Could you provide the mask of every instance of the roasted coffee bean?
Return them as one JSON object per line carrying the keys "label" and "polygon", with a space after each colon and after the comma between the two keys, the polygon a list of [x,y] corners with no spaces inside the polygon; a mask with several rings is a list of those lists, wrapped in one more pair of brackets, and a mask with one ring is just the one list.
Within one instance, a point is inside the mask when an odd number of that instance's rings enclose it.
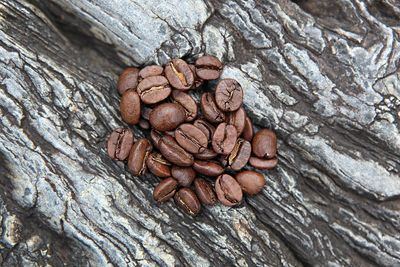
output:
{"label": "roasted coffee bean", "polygon": [[200,211],[201,209],[201,205],[195,193],[190,189],[185,187],[186,188],[182,188],[175,194],[174,198],[176,205],[189,215],[193,216],[197,215]]}
{"label": "roasted coffee bean", "polygon": [[156,65],[145,66],[141,71],[140,69],[139,76],[139,82],[146,78],[153,76],[161,76],[163,73],[164,69],[162,66]]}
{"label": "roasted coffee bean", "polygon": [[242,135],[243,138],[248,141],[251,142],[254,134],[253,125],[253,124],[251,120],[247,115],[246,117],[244,127]]}
{"label": "roasted coffee bean", "polygon": [[159,149],[159,142],[161,139],[163,135],[158,131],[154,129],[153,128],[150,132],[150,138],[151,142],[155,148]]}
{"label": "roasted coffee bean", "polygon": [[194,182],[195,190],[198,197],[202,204],[207,205],[212,205],[216,204],[217,200],[217,198],[212,187],[210,183],[205,180],[201,178],[196,178]]}
{"label": "roasted coffee bean", "polygon": [[193,125],[189,124],[185,123],[187,124],[181,124],[175,131],[175,138],[179,145],[185,149],[187,151],[191,153],[200,153],[204,151],[207,147],[208,143],[208,140],[204,133],[199,129]]}
{"label": "roasted coffee bean", "polygon": [[121,95],[126,91],[129,89],[136,89],[136,88],[138,84],[138,79],[139,69],[138,69],[134,67],[129,67],[124,70],[119,77],[117,85],[117,88],[120,95]]}
{"label": "roasted coffee bean", "polygon": [[173,90],[172,93],[172,98],[173,102],[180,104],[184,109],[185,111],[186,117],[185,121],[190,122],[188,121],[192,121],[197,117],[198,109],[197,104],[193,98],[188,94],[182,91],[177,90]]}
{"label": "roasted coffee bean", "polygon": [[171,88],[167,79],[163,76],[151,76],[144,79],[139,83],[137,87],[137,91],[143,103],[148,104],[154,104],[159,102],[165,99],[169,96],[171,92]]}
{"label": "roasted coffee bean", "polygon": [[251,155],[251,145],[249,141],[239,138],[236,143],[231,153],[229,154],[228,159],[228,167],[233,170],[237,171],[243,168],[247,163],[248,162]]}
{"label": "roasted coffee bean", "polygon": [[164,103],[159,105],[152,110],[150,114],[149,120],[152,127],[159,131],[168,131],[173,130],[183,122],[186,118],[184,110],[181,105],[174,103]]}
{"label": "roasted coffee bean", "polygon": [[225,116],[224,112],[219,109],[216,104],[214,97],[211,93],[203,93],[202,98],[201,96],[200,106],[203,114],[206,119],[212,123],[219,123],[225,121]]}
{"label": "roasted coffee bean", "polygon": [[258,169],[261,169],[270,170],[276,167],[278,163],[278,159],[276,158],[271,159],[267,159],[255,157],[250,157],[249,162],[250,165]]}
{"label": "roasted coffee bean", "polygon": [[157,176],[162,178],[171,176],[171,165],[161,154],[157,153],[152,153],[147,157],[146,164],[146,165],[150,172]]}
{"label": "roasted coffee bean", "polygon": [[130,150],[134,142],[134,136],[131,130],[124,128],[117,128],[112,132],[108,140],[107,145],[107,152],[110,157],[115,160],[125,160],[129,155]]}
{"label": "roasted coffee bean", "polygon": [[244,129],[245,125],[246,114],[244,109],[242,107],[237,110],[238,111],[231,112],[227,114],[226,122],[231,125],[235,126],[235,127],[237,131],[237,135],[240,136],[242,133]]}
{"label": "roasted coffee bean", "polygon": [[198,120],[194,121],[193,125],[200,129],[206,136],[209,142],[211,142],[212,138],[213,135],[215,131],[215,127],[206,121],[202,119],[196,119]]}
{"label": "roasted coffee bean", "polygon": [[224,168],[219,164],[217,162],[211,161],[207,161],[195,160],[192,167],[193,167],[194,170],[199,173],[208,176],[215,177],[223,173],[224,172]]}
{"label": "roasted coffee bean", "polygon": [[215,100],[218,107],[223,111],[234,111],[239,109],[242,104],[243,100],[243,91],[241,86],[236,80],[232,79],[222,79],[217,85],[215,92]]}
{"label": "roasted coffee bean", "polygon": [[154,189],[153,193],[153,197],[157,202],[161,203],[165,202],[174,196],[176,192],[178,186],[178,182],[174,179],[173,180],[172,176],[161,181]]}
{"label": "roasted coffee bean", "polygon": [[229,125],[225,123],[220,123],[216,129],[212,140],[212,146],[215,152],[225,155],[230,154],[233,149],[236,143],[237,137],[237,133],[236,129],[233,125]]}
{"label": "roasted coffee bean", "polygon": [[141,105],[139,96],[135,90],[131,89],[130,89],[126,91],[125,91],[121,98],[120,105],[120,110],[122,119],[127,123],[133,125],[138,123],[140,119],[141,111]]}
{"label": "roasted coffee bean", "polygon": [[233,206],[238,205],[241,203],[243,195],[242,190],[240,186],[236,180],[231,176],[227,174],[221,174],[217,179],[215,185],[215,190],[218,198],[220,202],[224,205],[229,206]]}
{"label": "roasted coffee bean", "polygon": [[205,160],[209,160],[215,158],[218,154],[212,149],[206,148],[203,152],[196,154],[194,154],[194,156],[196,159]]}
{"label": "roasted coffee bean", "polygon": [[173,137],[172,137],[168,135],[164,135],[159,142],[159,148],[162,155],[170,162],[183,167],[192,165],[194,160],[193,155],[187,152],[180,146],[178,144]]}
{"label": "roasted coffee bean", "polygon": [[142,106],[141,114],[142,118],[148,121],[149,119],[150,114],[152,110],[151,108],[144,106],[143,108]]}
{"label": "roasted coffee bean", "polygon": [[139,121],[139,125],[142,129],[146,129],[146,130],[150,128],[150,125],[148,121],[144,119],[140,119]]}
{"label": "roasted coffee bean", "polygon": [[196,71],[196,69],[194,65],[190,64],[189,65],[189,66],[192,71],[194,75],[194,82],[191,89],[195,89],[203,85],[204,81],[205,80],[203,80],[197,76]]}
{"label": "roasted coffee bean", "polygon": [[191,88],[194,82],[194,76],[189,66],[186,62],[181,59],[173,59],[165,68],[165,75],[172,87],[173,87],[179,90],[187,90]]}
{"label": "roasted coffee bean", "polygon": [[182,167],[174,165],[173,165],[171,169],[171,173],[172,177],[176,179],[181,186],[187,187],[191,185],[196,176],[196,172],[194,171],[192,167]]}
{"label": "roasted coffee bean", "polygon": [[144,174],[144,173],[146,169],[146,160],[152,149],[152,146],[148,139],[142,138],[137,141],[132,147],[129,155],[128,162],[128,167],[132,174],[136,176]]}
{"label": "roasted coffee bean", "polygon": [[268,129],[262,129],[255,134],[252,141],[252,150],[255,155],[260,158],[264,158],[271,159],[276,157],[277,145],[277,138],[274,132]]}
{"label": "roasted coffee bean", "polygon": [[214,80],[219,78],[222,72],[223,66],[223,65],[219,59],[215,57],[211,56],[202,56],[196,60],[195,65],[196,69],[196,73],[198,77],[204,80]]}
{"label": "roasted coffee bean", "polygon": [[236,179],[239,184],[244,192],[250,195],[254,195],[260,192],[263,188],[266,182],[264,176],[260,173],[253,171],[247,170],[241,172],[236,175]]}

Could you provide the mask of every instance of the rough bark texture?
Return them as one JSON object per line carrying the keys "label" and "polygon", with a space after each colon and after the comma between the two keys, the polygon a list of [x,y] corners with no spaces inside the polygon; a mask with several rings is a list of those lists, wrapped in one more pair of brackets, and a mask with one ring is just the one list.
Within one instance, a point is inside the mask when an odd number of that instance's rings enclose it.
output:
{"label": "rough bark texture", "polygon": [[[400,70],[400,3],[396,0],[264,0],[190,0],[186,1],[124,0],[75,0],[25,1],[9,0],[0,2],[0,258],[3,266],[106,266],[378,266],[400,266]],[[241,207],[233,209],[221,206],[206,209],[195,220],[183,214],[171,203],[158,207],[150,197],[157,180],[154,176],[132,177],[122,163],[113,162],[107,157],[104,147],[105,141],[112,128],[124,125],[118,113],[119,97],[115,87],[118,73],[127,65],[141,66],[151,63],[165,64],[170,58],[181,57],[192,59],[205,52],[218,56],[227,64],[223,76],[237,78],[245,89],[245,108],[257,126],[275,129],[279,137],[279,168],[265,173],[268,183],[262,193],[246,200]],[[137,135],[143,134],[134,126]]]}

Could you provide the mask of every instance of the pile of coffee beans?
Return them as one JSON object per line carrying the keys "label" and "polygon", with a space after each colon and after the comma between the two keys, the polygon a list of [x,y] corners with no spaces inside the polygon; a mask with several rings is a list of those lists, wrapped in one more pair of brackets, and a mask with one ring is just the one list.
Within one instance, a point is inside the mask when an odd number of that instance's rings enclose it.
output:
{"label": "pile of coffee beans", "polygon": [[[132,67],[125,69],[120,76],[117,85],[118,91],[121,95],[120,108],[122,119],[130,125],[138,125],[148,133],[148,138],[137,139],[129,128],[118,128],[111,133],[107,145],[108,154],[113,160],[127,161],[129,170],[135,177],[149,171],[163,180],[154,188],[153,196],[156,202],[163,203],[174,197],[176,205],[189,214],[195,216],[201,211],[201,205],[213,205],[219,202],[227,206],[236,206],[242,202],[243,194],[254,195],[261,191],[266,182],[263,174],[252,170],[243,170],[247,163],[255,168],[267,170],[277,166],[277,139],[274,131],[263,129],[254,134],[252,122],[242,106],[244,93],[241,86],[235,79],[221,79],[216,85],[214,92],[200,92],[200,88],[208,81],[219,79],[224,65],[215,57],[207,55],[196,59],[194,66],[181,59],[175,59],[165,66],[152,65],[139,69]],[[190,93],[201,93],[199,105]]]}

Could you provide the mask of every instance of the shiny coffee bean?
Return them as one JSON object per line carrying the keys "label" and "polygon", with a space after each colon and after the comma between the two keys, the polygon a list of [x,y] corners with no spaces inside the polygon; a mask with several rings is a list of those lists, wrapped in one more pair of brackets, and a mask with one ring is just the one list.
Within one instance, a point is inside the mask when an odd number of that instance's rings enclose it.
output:
{"label": "shiny coffee bean", "polygon": [[141,111],[141,105],[139,96],[135,90],[131,89],[125,91],[121,98],[120,105],[120,109],[122,120],[129,124],[130,124],[134,125],[138,123],[140,119]]}
{"label": "shiny coffee bean", "polygon": [[278,159],[276,158],[271,159],[267,159],[255,157],[250,157],[249,162],[250,165],[258,169],[261,169],[270,170],[276,167],[278,163]]}
{"label": "shiny coffee bean", "polygon": [[208,143],[208,140],[204,133],[199,129],[193,125],[189,124],[185,123],[187,124],[181,124],[175,131],[175,138],[179,145],[185,149],[187,151],[191,153],[200,153],[204,151],[207,147]]}
{"label": "shiny coffee bean", "polygon": [[251,120],[248,116],[246,116],[245,121],[244,127],[242,135],[243,138],[248,141],[251,142],[254,134],[253,125],[252,121]]}
{"label": "shiny coffee bean", "polygon": [[124,70],[119,77],[117,85],[117,88],[120,95],[121,95],[126,91],[129,89],[136,89],[136,88],[138,84],[138,77],[139,69],[138,69],[134,67],[129,67]]}
{"label": "shiny coffee bean", "polygon": [[201,98],[200,105],[202,112],[204,116],[209,122],[213,123],[217,123],[224,122],[225,120],[225,113],[218,108],[215,101],[214,96],[210,93],[203,93]]}
{"label": "shiny coffee bean", "polygon": [[224,168],[219,164],[217,162],[211,161],[207,161],[195,160],[192,167],[197,172],[204,175],[214,177],[218,176],[224,172]]}
{"label": "shiny coffee bean", "polygon": [[161,153],[166,159],[172,163],[183,167],[192,165],[194,160],[193,155],[187,152],[176,142],[174,138],[168,135],[164,135],[159,142],[159,148]]}
{"label": "shiny coffee bean", "polygon": [[196,69],[194,65],[190,64],[189,65],[189,66],[192,71],[194,75],[194,82],[191,89],[195,89],[203,85],[204,81],[205,80],[203,80],[197,76],[196,71]]}
{"label": "shiny coffee bean", "polygon": [[196,60],[195,65],[196,69],[196,73],[198,77],[204,80],[214,80],[219,78],[222,72],[223,66],[223,65],[219,59],[215,57],[211,56],[202,56]]}
{"label": "shiny coffee bean", "polygon": [[140,119],[139,122],[139,127],[146,130],[150,128],[150,125],[148,121],[144,119]]}
{"label": "shiny coffee bean", "polygon": [[274,132],[268,129],[262,129],[255,134],[252,141],[252,150],[255,155],[260,158],[264,158],[271,159],[276,157],[277,145],[277,138]]}
{"label": "shiny coffee bean", "polygon": [[216,194],[215,193],[210,183],[205,180],[201,178],[196,178],[194,182],[195,190],[198,197],[202,204],[207,205],[212,205],[216,204],[217,200]]}
{"label": "shiny coffee bean", "polygon": [[187,90],[191,88],[194,82],[194,76],[189,66],[186,62],[181,59],[173,59],[165,68],[165,75],[172,87],[179,90]]}
{"label": "shiny coffee bean", "polygon": [[162,178],[171,176],[171,165],[161,154],[157,153],[152,153],[147,157],[146,164],[146,165],[150,172],[157,176]]}
{"label": "shiny coffee bean", "polygon": [[172,177],[176,179],[181,186],[188,187],[191,185],[196,176],[196,173],[192,167],[182,167],[174,165],[173,165],[171,169],[171,173]]}
{"label": "shiny coffee bean", "polygon": [[157,202],[161,203],[165,202],[174,196],[176,192],[178,186],[178,182],[174,179],[173,180],[172,176],[161,181],[154,189],[153,193],[153,197]]}
{"label": "shiny coffee bean", "polygon": [[142,138],[137,141],[132,147],[129,155],[128,162],[128,168],[131,172],[132,174],[136,176],[144,174],[146,170],[146,160],[152,149],[152,145],[150,143],[148,139]]}
{"label": "shiny coffee bean", "polygon": [[215,190],[218,198],[220,202],[224,205],[228,206],[232,206],[239,205],[241,202],[243,197],[243,193],[241,188],[237,181],[231,176],[227,174],[221,174],[217,179],[215,185]]}
{"label": "shiny coffee bean", "polygon": [[153,128],[150,132],[150,140],[154,147],[158,149],[159,149],[159,142],[161,139],[163,135],[158,131],[154,129]]}
{"label": "shiny coffee bean", "polygon": [[243,90],[240,84],[236,80],[232,79],[222,79],[217,85],[215,92],[215,100],[218,107],[223,111],[227,111],[231,112],[239,109],[242,104],[243,100]]}
{"label": "shiny coffee bean", "polygon": [[215,127],[206,121],[202,119],[198,119],[192,124],[195,126],[203,132],[206,136],[209,141],[210,143],[212,139],[212,137],[215,131]]}
{"label": "shiny coffee bean", "polygon": [[260,192],[263,188],[266,182],[264,176],[260,173],[253,171],[246,170],[241,172],[236,175],[236,179],[239,184],[244,192],[250,195],[254,195]]}
{"label": "shiny coffee bean", "polygon": [[213,149],[207,148],[202,152],[197,154],[194,154],[194,156],[196,159],[205,160],[210,160],[214,158],[218,155]]}
{"label": "shiny coffee bean", "polygon": [[162,101],[169,96],[171,92],[171,88],[167,79],[163,76],[151,76],[144,79],[139,83],[137,87],[137,91],[143,103],[148,104],[154,104]]}
{"label": "shiny coffee bean", "polygon": [[182,188],[175,194],[174,199],[177,206],[185,212],[190,215],[193,216],[197,215],[200,211],[201,209],[201,205],[199,200],[194,192],[190,189],[185,187],[186,188]]}
{"label": "shiny coffee bean", "polygon": [[173,103],[163,103],[154,108],[151,112],[149,118],[150,123],[153,128],[159,131],[168,131],[173,130],[183,122],[186,118],[184,110],[179,104]]}
{"label": "shiny coffee bean", "polygon": [[233,125],[229,125],[225,123],[220,123],[216,129],[212,140],[212,146],[215,152],[225,155],[231,153],[236,143],[237,137],[237,133],[236,129]]}
{"label": "shiny coffee bean", "polygon": [[237,135],[240,136],[242,133],[244,129],[245,125],[246,115],[245,111],[242,107],[237,110],[238,111],[231,112],[227,114],[226,121],[227,123],[232,125],[235,126],[235,127],[237,131]]}
{"label": "shiny coffee bean", "polygon": [[232,151],[229,155],[228,158],[228,167],[233,170],[237,171],[243,168],[247,163],[248,162],[251,155],[251,145],[249,141],[239,138],[236,143],[233,150]]}
{"label": "shiny coffee bean", "polygon": [[163,73],[164,69],[162,66],[156,65],[145,66],[141,71],[140,69],[138,80],[139,78],[139,82],[146,78],[153,76],[161,76]]}
{"label": "shiny coffee bean", "polygon": [[107,144],[107,152],[110,157],[115,160],[125,160],[129,155],[130,150],[134,142],[134,136],[131,130],[124,128],[116,128],[118,129],[114,129],[109,138]]}
{"label": "shiny coffee bean", "polygon": [[184,108],[186,117],[185,121],[190,122],[188,121],[192,121],[197,117],[198,111],[197,103],[196,102],[189,94],[179,90],[173,90],[171,95],[172,101],[179,104]]}

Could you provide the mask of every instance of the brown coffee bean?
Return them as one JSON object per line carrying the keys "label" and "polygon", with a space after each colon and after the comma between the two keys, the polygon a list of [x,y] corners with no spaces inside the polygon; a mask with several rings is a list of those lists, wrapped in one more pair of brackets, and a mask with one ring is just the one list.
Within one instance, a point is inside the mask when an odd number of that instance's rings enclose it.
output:
{"label": "brown coffee bean", "polygon": [[139,127],[141,127],[141,128],[146,130],[150,128],[150,125],[148,121],[143,119],[140,119],[139,122]]}
{"label": "brown coffee bean", "polygon": [[233,149],[236,143],[237,137],[237,133],[236,129],[233,125],[229,125],[225,123],[220,123],[216,129],[212,140],[212,146],[215,152],[225,155],[230,154]]}
{"label": "brown coffee bean", "polygon": [[149,135],[152,144],[154,144],[152,145],[158,149],[159,149],[159,142],[161,139],[163,135],[158,131],[154,129],[153,128],[150,132],[150,137]]}
{"label": "brown coffee bean", "polygon": [[120,105],[120,110],[122,119],[127,123],[133,125],[138,123],[140,119],[141,111],[141,105],[139,96],[135,90],[130,89],[126,91],[125,91],[121,98]]}
{"label": "brown coffee bean", "polygon": [[236,180],[231,176],[227,174],[221,174],[217,179],[215,185],[215,190],[218,198],[220,202],[224,205],[229,206],[233,206],[238,205],[241,203],[243,195],[242,190],[240,186]]}
{"label": "brown coffee bean", "polygon": [[164,103],[159,105],[152,110],[150,114],[149,121],[153,128],[159,131],[168,131],[173,130],[183,122],[186,118],[184,110],[179,104],[173,103]]}
{"label": "brown coffee bean", "polygon": [[238,111],[231,112],[227,114],[226,122],[231,125],[235,126],[235,127],[237,131],[237,135],[240,136],[242,133],[244,129],[245,125],[246,115],[245,111],[242,107],[237,110]]}
{"label": "brown coffee bean", "polygon": [[204,175],[214,177],[219,175],[223,173],[224,172],[224,168],[219,164],[217,162],[211,161],[207,161],[195,160],[192,167],[197,172]]}
{"label": "brown coffee bean", "polygon": [[260,173],[253,171],[246,170],[241,172],[236,175],[236,179],[239,184],[244,192],[250,195],[254,195],[260,192],[263,188],[266,182],[264,176]]}
{"label": "brown coffee bean", "polygon": [[196,69],[196,73],[198,77],[204,80],[214,80],[219,78],[222,72],[223,66],[223,65],[219,59],[215,57],[211,56],[202,56],[196,60],[195,65]]}
{"label": "brown coffee bean", "polygon": [[171,95],[172,101],[179,104],[183,107],[185,111],[186,117],[185,121],[190,122],[188,121],[192,121],[197,117],[198,109],[196,101],[192,98],[189,94],[179,90],[173,90]]}
{"label": "brown coffee bean", "polygon": [[196,71],[196,69],[194,65],[190,64],[189,65],[189,66],[192,71],[194,75],[194,82],[191,89],[195,89],[203,85],[204,81],[205,80],[203,80],[197,76]]}
{"label": "brown coffee bean", "polygon": [[169,96],[171,92],[171,88],[167,79],[163,76],[151,76],[144,79],[139,83],[137,87],[137,91],[143,103],[148,104],[154,104],[162,101]]}
{"label": "brown coffee bean", "polygon": [[199,129],[191,124],[181,124],[175,131],[175,138],[179,145],[184,148],[184,149],[190,153],[200,153],[204,151],[207,147],[208,143],[208,140],[204,133]]}
{"label": "brown coffee bean", "polygon": [[189,66],[186,62],[181,59],[173,59],[165,68],[165,75],[173,88],[180,90],[187,90],[191,88],[194,82],[194,76]]}
{"label": "brown coffee bean", "polygon": [[271,159],[267,159],[255,157],[250,157],[249,162],[250,165],[258,169],[261,169],[270,170],[276,167],[278,163],[278,159],[276,158]]}
{"label": "brown coffee bean", "polygon": [[150,143],[148,139],[142,138],[137,141],[132,147],[129,155],[128,162],[128,168],[131,172],[132,174],[136,176],[144,174],[146,170],[146,160],[152,149],[152,145]]}
{"label": "brown coffee bean", "polygon": [[201,209],[201,205],[196,195],[191,189],[187,188],[182,188],[175,194],[174,198],[176,205],[183,210],[183,211],[192,216],[196,216],[200,211]]}
{"label": "brown coffee bean", "polygon": [[129,89],[136,89],[136,88],[138,84],[138,77],[139,69],[138,69],[134,67],[129,67],[125,69],[124,70],[119,77],[117,85],[117,88],[120,95],[121,95],[126,91]]}
{"label": "brown coffee bean", "polygon": [[215,92],[215,100],[218,107],[223,111],[234,111],[239,109],[242,104],[243,100],[243,90],[240,84],[236,80],[232,79],[222,79],[217,85]]}
{"label": "brown coffee bean", "polygon": [[194,154],[194,156],[196,159],[205,160],[209,160],[215,158],[218,154],[213,150],[208,148],[207,147],[204,151],[198,154]]}
{"label": "brown coffee bean", "polygon": [[246,140],[239,138],[236,143],[234,148],[228,157],[228,167],[233,170],[237,171],[243,168],[247,163],[248,162],[251,155],[251,143]]}
{"label": "brown coffee bean", "polygon": [[140,69],[139,76],[139,82],[146,78],[153,76],[161,76],[163,73],[164,69],[162,66],[156,65],[145,66],[141,71]]}
{"label": "brown coffee bean", "polygon": [[203,132],[206,136],[209,142],[211,142],[212,138],[213,135],[215,131],[215,127],[206,121],[202,119],[198,119],[192,124],[195,126]]}
{"label": "brown coffee bean", "polygon": [[254,134],[253,125],[252,121],[251,120],[248,116],[246,116],[245,121],[244,127],[242,135],[243,138],[248,141],[251,142]]}
{"label": "brown coffee bean", "polygon": [[174,165],[173,165],[171,169],[171,173],[173,178],[175,178],[181,186],[188,187],[191,185],[196,176],[196,172],[194,171],[192,167],[182,167]]}
{"label": "brown coffee bean", "polygon": [[157,153],[152,153],[147,157],[146,164],[146,165],[150,172],[157,176],[162,178],[171,176],[171,165],[161,154]]}
{"label": "brown coffee bean", "polygon": [[193,155],[187,152],[180,146],[178,144],[173,137],[172,137],[168,135],[164,135],[159,142],[159,148],[162,155],[169,161],[179,166],[185,167],[186,166],[190,166],[192,165],[194,160]]}
{"label": "brown coffee bean", "polygon": [[162,203],[165,202],[174,196],[176,192],[176,190],[178,186],[178,182],[174,179],[170,177],[163,180],[154,188],[153,195],[154,201],[155,199],[158,203]]}
{"label": "brown coffee bean", "polygon": [[125,160],[129,155],[130,150],[134,142],[134,136],[131,130],[124,128],[116,128],[118,129],[114,129],[109,138],[107,144],[107,152],[110,157],[115,160]]}
{"label": "brown coffee bean", "polygon": [[198,197],[202,204],[207,205],[212,205],[216,204],[217,200],[217,198],[210,183],[205,180],[201,178],[196,178],[194,182],[195,188],[196,193]]}
{"label": "brown coffee bean", "polygon": [[274,132],[268,129],[262,129],[255,134],[252,141],[252,150],[255,155],[260,158],[264,158],[271,159],[276,157],[277,145],[277,138]]}
{"label": "brown coffee bean", "polygon": [[202,112],[204,116],[209,122],[213,123],[217,123],[224,122],[225,120],[225,116],[224,112],[219,109],[216,104],[214,97],[211,93],[203,93],[201,98],[200,105]]}

